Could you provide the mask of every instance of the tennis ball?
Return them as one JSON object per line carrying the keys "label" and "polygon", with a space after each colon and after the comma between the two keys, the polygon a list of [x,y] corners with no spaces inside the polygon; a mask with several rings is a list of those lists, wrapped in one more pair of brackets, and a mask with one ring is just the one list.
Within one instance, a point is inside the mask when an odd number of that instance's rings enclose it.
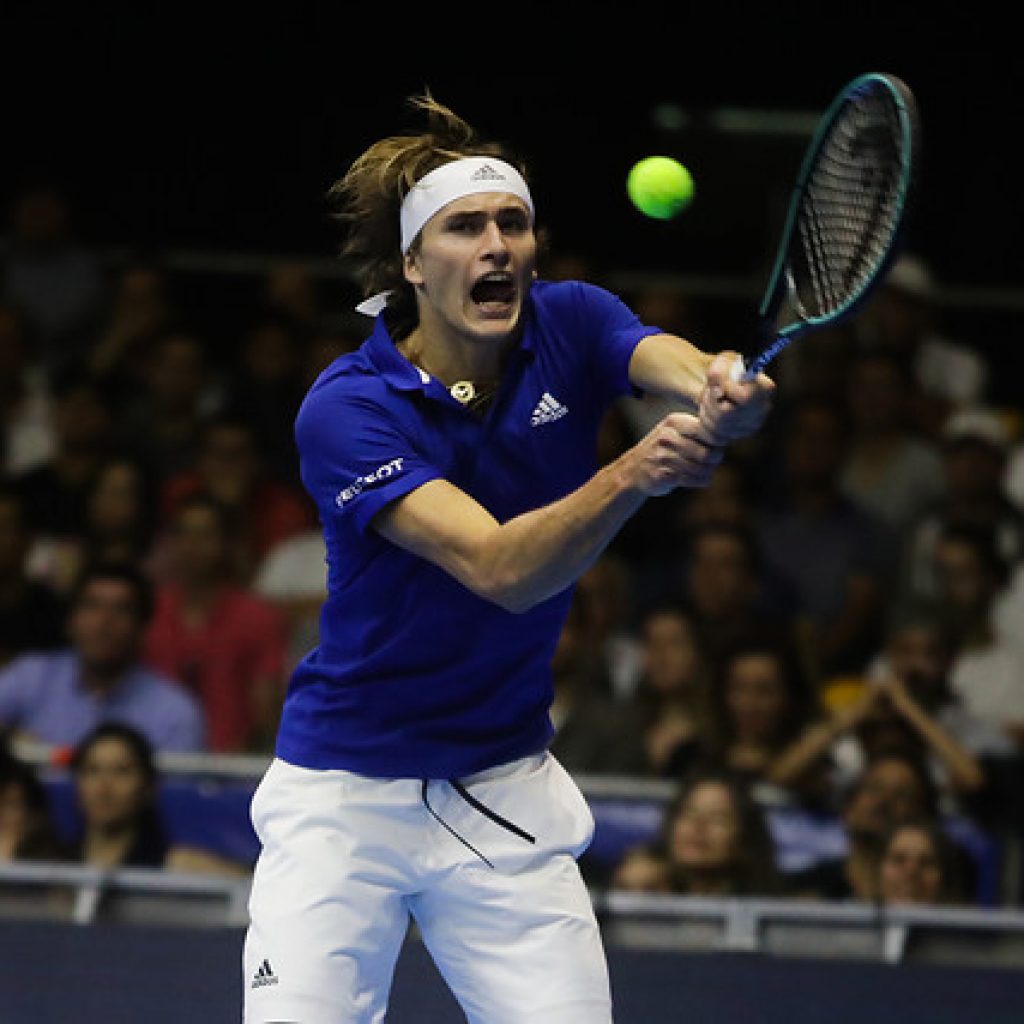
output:
{"label": "tennis ball", "polygon": [[639,161],[631,168],[627,180],[627,192],[632,202],[639,211],[652,218],[667,220],[677,215],[692,202],[695,192],[694,180],[687,168],[673,158],[662,156],[650,156]]}

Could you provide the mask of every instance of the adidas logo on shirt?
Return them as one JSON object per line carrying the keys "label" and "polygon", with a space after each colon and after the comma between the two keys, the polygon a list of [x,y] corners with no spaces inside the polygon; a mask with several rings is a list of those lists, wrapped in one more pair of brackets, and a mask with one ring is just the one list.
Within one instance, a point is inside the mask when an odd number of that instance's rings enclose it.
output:
{"label": "adidas logo on shirt", "polygon": [[507,180],[505,175],[496,170],[489,165],[485,164],[476,170],[470,177],[470,181],[503,181]]}
{"label": "adidas logo on shirt", "polygon": [[251,988],[255,989],[264,986],[274,985],[279,983],[279,979],[274,973],[267,959],[264,959],[253,979]]}
{"label": "adidas logo on shirt", "polygon": [[548,392],[545,391],[531,415],[531,426],[535,427],[554,422],[567,414],[569,410]]}

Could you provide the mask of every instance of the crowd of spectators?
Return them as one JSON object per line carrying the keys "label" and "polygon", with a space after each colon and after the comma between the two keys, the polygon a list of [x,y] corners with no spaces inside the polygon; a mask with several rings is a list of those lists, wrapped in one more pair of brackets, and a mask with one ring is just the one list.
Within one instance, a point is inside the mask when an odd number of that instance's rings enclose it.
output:
{"label": "crowd of spectators", "polygon": [[[1010,799],[1024,740],[1024,451],[1016,446],[1015,411],[989,405],[991,368],[973,348],[944,336],[935,282],[925,262],[909,254],[855,320],[787,351],[774,368],[779,400],[765,431],[731,449],[708,488],[649,501],[580,582],[554,660],[553,751],[573,774],[671,781],[677,790],[658,834],[626,851],[606,881],[614,887],[653,892],[968,904],[977,901],[978,864],[962,823],[1006,843],[1020,842],[1022,822]],[[40,780],[9,752],[0,765],[0,859],[47,858],[233,870],[200,851],[180,850],[160,828],[154,756],[166,752],[269,753],[289,670],[315,641],[326,572],[316,514],[298,479],[291,426],[302,395],[324,366],[361,343],[370,325],[350,316],[301,265],[281,265],[230,301],[190,296],[167,266],[149,256],[105,260],[76,237],[72,211],[60,190],[41,184],[14,197],[0,259],[0,730],[67,751],[83,825],[73,843],[53,832]],[[834,819],[844,836],[843,855],[786,871],[777,856],[768,809],[780,807]],[[714,348],[740,341],[703,337],[700,310],[677,292],[654,289],[623,295],[643,318]],[[610,410],[595,459],[611,460],[662,415],[663,405],[637,395]],[[999,899],[1016,900],[1019,880],[1010,880]],[[550,259],[548,277],[569,265]]]}

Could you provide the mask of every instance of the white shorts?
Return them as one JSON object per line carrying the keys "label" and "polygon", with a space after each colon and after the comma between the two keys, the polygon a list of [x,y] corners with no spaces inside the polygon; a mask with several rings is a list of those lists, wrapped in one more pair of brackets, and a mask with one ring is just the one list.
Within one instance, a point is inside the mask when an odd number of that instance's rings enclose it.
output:
{"label": "white shorts", "polygon": [[366,1024],[383,1021],[394,967],[412,916],[438,968],[472,1024],[609,1024],[611,1017],[609,980],[597,922],[575,860],[592,839],[594,819],[575,783],[552,755],[539,754],[458,781],[371,778],[344,771],[313,771],[274,760],[252,799],[251,817],[263,847],[254,872],[244,959],[245,1023]]}

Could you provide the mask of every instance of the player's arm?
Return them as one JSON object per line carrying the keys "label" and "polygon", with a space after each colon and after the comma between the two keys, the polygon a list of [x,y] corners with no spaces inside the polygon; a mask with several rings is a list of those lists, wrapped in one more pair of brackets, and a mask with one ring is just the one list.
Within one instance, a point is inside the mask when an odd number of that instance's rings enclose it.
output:
{"label": "player's arm", "polygon": [[714,355],[703,352],[687,340],[675,335],[662,333],[647,336],[637,344],[629,364],[630,383],[643,391],[678,400],[683,407],[696,412],[715,443],[725,444],[753,433],[761,426],[770,408],[774,384],[766,375],[761,374],[752,382],[743,382],[733,378],[733,367],[741,358],[737,352],[725,351]]}
{"label": "player's arm", "polygon": [[679,486],[703,486],[721,458],[721,451],[709,443],[700,421],[692,415],[680,413],[668,416],[637,445],[597,472],[587,483],[564,498],[501,523],[469,495],[443,479],[429,481],[379,511],[372,524],[388,540],[440,566],[475,593],[513,612],[522,612],[569,587],[594,562],[627,519],[637,511],[648,496],[663,494]]}

